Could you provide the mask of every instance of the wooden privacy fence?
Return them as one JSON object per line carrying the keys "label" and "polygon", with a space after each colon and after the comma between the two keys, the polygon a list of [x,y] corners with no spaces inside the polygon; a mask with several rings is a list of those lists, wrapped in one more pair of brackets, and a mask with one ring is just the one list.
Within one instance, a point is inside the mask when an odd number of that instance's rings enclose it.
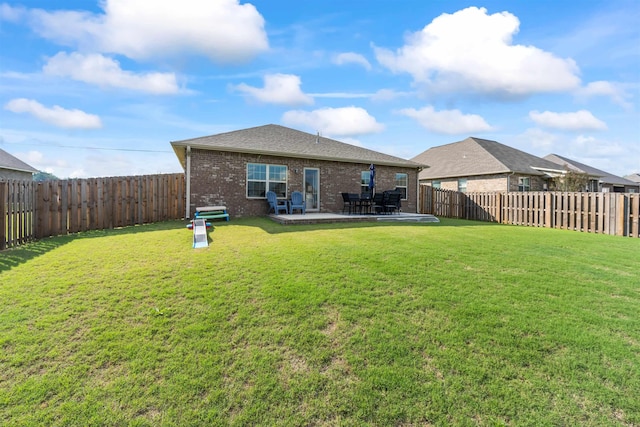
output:
{"label": "wooden privacy fence", "polygon": [[34,215],[36,202],[36,193],[37,183],[32,181],[9,181],[0,183],[0,250],[13,246],[21,244],[33,239],[35,234],[34,225]]}
{"label": "wooden privacy fence", "polygon": [[185,210],[185,182],[183,173],[155,175],[79,179],[37,182],[23,181],[12,181],[0,182],[0,231],[2,235],[0,241],[0,249],[15,246],[34,239],[83,231],[105,229],[183,218]]}
{"label": "wooden privacy fence", "polygon": [[640,194],[636,193],[552,192],[509,192],[463,193],[449,190],[435,189],[431,186],[421,185],[420,190],[420,212],[445,217],[495,222],[507,224],[566,229],[585,232],[634,237],[640,237]]}

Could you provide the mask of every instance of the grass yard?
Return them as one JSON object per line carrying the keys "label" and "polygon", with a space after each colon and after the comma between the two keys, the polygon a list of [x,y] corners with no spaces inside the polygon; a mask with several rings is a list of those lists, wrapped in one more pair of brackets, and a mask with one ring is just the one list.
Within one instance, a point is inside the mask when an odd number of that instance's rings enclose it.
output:
{"label": "grass yard", "polygon": [[446,219],[439,223],[340,224],[307,226],[282,226],[264,218],[213,223],[210,248],[195,250],[191,247],[192,234],[180,221],[54,238],[0,253],[0,423],[5,426],[56,425],[165,426],[236,425],[331,426],[525,425],[640,426],[640,240],[567,231],[508,226]]}

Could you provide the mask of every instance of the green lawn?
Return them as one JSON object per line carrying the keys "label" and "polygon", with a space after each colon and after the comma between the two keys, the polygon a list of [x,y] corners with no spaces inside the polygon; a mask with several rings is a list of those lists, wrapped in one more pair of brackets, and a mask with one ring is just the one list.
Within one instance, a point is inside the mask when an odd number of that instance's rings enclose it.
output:
{"label": "green lawn", "polygon": [[177,425],[398,426],[421,425],[640,425],[640,239],[452,220],[439,223],[366,223],[284,227],[265,218],[214,223],[209,248],[196,250],[191,247],[192,234],[180,221],[48,239],[0,254],[0,424],[7,426],[54,425]]}

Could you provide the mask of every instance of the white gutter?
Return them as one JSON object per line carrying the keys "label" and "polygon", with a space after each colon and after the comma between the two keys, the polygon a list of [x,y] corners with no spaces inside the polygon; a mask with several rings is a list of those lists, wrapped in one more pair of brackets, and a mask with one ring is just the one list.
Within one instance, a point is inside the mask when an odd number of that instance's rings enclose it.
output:
{"label": "white gutter", "polygon": [[191,146],[187,145],[186,148],[186,163],[185,170],[186,192],[185,196],[186,200],[185,207],[185,219],[190,219],[190,188],[191,166]]}

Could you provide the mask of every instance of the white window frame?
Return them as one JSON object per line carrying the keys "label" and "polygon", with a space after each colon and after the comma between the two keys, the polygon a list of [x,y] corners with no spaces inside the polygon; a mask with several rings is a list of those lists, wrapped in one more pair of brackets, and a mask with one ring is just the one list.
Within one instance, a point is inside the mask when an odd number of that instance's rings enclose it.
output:
{"label": "white window frame", "polygon": [[437,189],[441,189],[442,184],[440,180],[435,180],[437,181],[432,181],[431,184],[432,188]]}
{"label": "white window frame", "polygon": [[[395,188],[398,189],[404,189],[403,196],[401,200],[407,200],[408,188],[408,174],[406,173],[396,173],[395,176]],[[402,177],[404,178],[404,182],[402,184]]]}
{"label": "white window frame", "polygon": [[468,181],[467,178],[459,178],[458,181],[458,192],[466,193],[467,191],[467,185]]}
{"label": "white window frame", "polygon": [[521,192],[526,192],[531,191],[531,181],[530,177],[519,177],[518,180],[518,191]]}
{"label": "white window frame", "polygon": [[[273,185],[284,184],[284,194],[278,194],[278,198],[283,199],[287,197],[288,191],[288,167],[285,165],[276,165],[257,163],[247,163],[246,170],[246,197],[250,199],[266,199],[266,193],[269,191],[275,191]],[[265,168],[264,179],[258,179],[256,178],[250,179],[250,168],[253,166],[262,166]],[[258,196],[249,194],[251,182],[264,183],[264,195],[260,195]],[[271,172],[276,168],[284,168],[284,180],[274,179]]]}
{"label": "white window frame", "polygon": [[364,194],[369,193],[369,188],[370,176],[371,172],[369,170],[365,171],[361,171],[361,194]]}

